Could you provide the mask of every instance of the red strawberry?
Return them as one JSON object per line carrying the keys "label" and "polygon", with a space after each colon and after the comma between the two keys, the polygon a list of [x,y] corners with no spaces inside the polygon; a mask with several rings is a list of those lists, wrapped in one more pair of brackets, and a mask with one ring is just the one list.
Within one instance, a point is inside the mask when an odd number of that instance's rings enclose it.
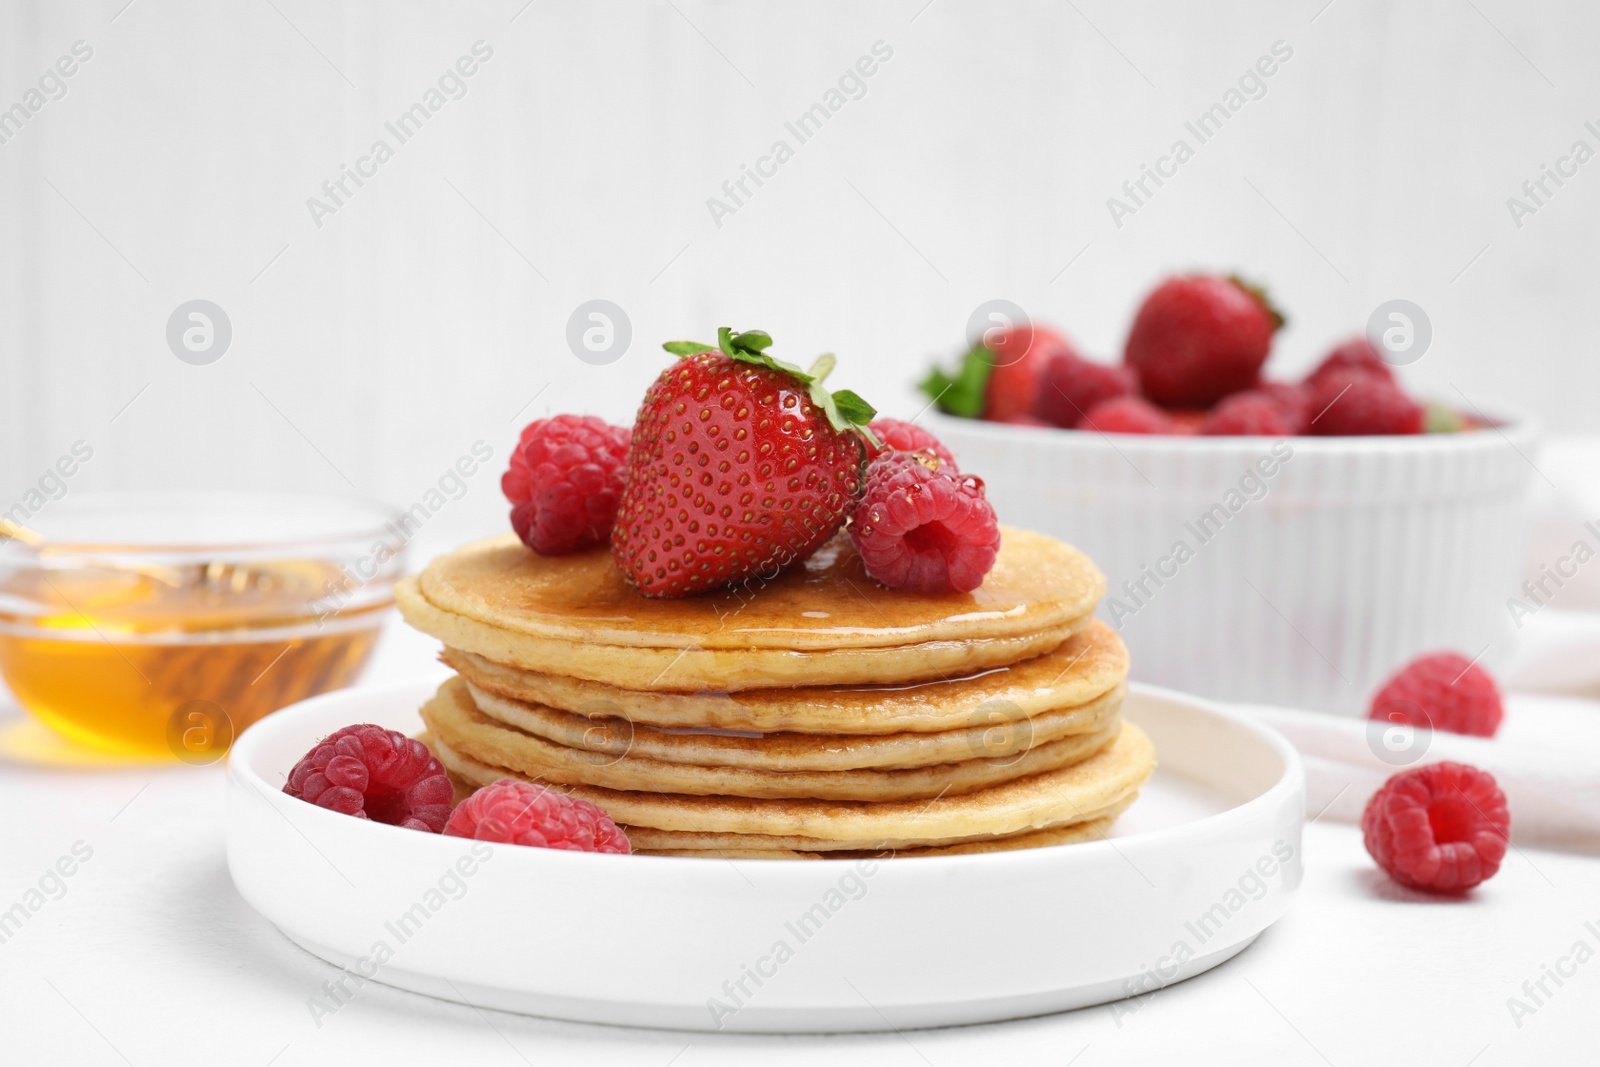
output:
{"label": "red strawberry", "polygon": [[1307,390],[1315,390],[1325,378],[1335,371],[1344,370],[1354,370],[1369,373],[1391,382],[1395,380],[1393,371],[1365,337],[1355,337],[1333,349],[1303,381]]}
{"label": "red strawberry", "polygon": [[672,342],[662,347],[683,358],[652,383],[638,412],[629,453],[625,485],[612,536],[612,553],[625,578],[645,597],[686,596],[781,568],[808,556],[837,531],[859,496],[864,455],[862,429],[876,413],[862,398],[846,389],[830,394],[819,384],[834,364],[832,355],[822,356],[809,373],[766,354],[772,338],[758,330],[738,334],[719,328],[719,349],[695,342]]}
{"label": "red strawberry", "polygon": [[965,354],[953,375],[936,368],[921,384],[922,389],[945,413],[1008,423],[1032,414],[1040,385],[1040,374],[1051,355],[1072,348],[1059,334],[1049,328],[1025,323],[1011,328],[991,330]]}
{"label": "red strawberry", "polygon": [[994,329],[984,336],[993,368],[986,388],[983,418],[993,421],[1008,421],[1014,416],[1032,414],[1039,388],[1040,373],[1050,353],[1067,348],[1065,340],[1048,328],[1026,324],[1004,330]]}
{"label": "red strawberry", "polygon": [[1162,407],[1207,408],[1222,397],[1253,387],[1267,358],[1275,330],[1282,326],[1285,319],[1268,303],[1264,293],[1236,279],[1206,274],[1169,278],[1148,296],[1137,314],[1126,343],[1124,361],[1138,373],[1144,395]]}

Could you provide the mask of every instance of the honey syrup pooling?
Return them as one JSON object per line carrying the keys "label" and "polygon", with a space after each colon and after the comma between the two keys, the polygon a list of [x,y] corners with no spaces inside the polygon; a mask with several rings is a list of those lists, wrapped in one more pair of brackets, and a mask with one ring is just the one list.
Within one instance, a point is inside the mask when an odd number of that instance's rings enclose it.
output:
{"label": "honey syrup pooling", "polygon": [[28,568],[13,573],[0,588],[0,673],[22,706],[53,728],[82,743],[138,758],[177,758],[200,764],[218,759],[237,733],[269,712],[306,697],[350,684],[370,657],[389,598],[330,614],[326,593],[343,575],[333,564],[315,559],[139,567]]}

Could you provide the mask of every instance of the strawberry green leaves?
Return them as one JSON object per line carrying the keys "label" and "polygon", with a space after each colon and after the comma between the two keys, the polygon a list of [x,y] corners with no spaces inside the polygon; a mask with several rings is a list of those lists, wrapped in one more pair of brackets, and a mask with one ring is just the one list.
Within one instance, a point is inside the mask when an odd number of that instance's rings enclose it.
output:
{"label": "strawberry green leaves", "polygon": [[770,335],[762,331],[733,332],[729,327],[718,327],[718,344],[714,346],[692,341],[674,341],[663,344],[663,348],[670,353],[682,357],[704,352],[720,352],[732,359],[788,374],[805,384],[811,384],[812,377],[795,365],[777,359],[763,351],[773,343]]}
{"label": "strawberry green leaves", "polygon": [[663,343],[662,348],[670,353],[682,357],[690,356],[702,352],[713,352],[718,351],[717,347],[691,341],[675,341]]}
{"label": "strawberry green leaves", "polygon": [[993,370],[992,356],[986,347],[980,344],[967,351],[953,375],[938,368],[933,369],[919,386],[924,394],[930,397],[941,411],[954,415],[971,418],[981,417],[984,408],[987,384]]}
{"label": "strawberry green leaves", "polygon": [[1282,329],[1287,322],[1285,315],[1273,304],[1264,286],[1254,284],[1237,275],[1229,275],[1228,280],[1255,299],[1264,309],[1273,323],[1275,329]]}
{"label": "strawberry green leaves", "polygon": [[770,334],[757,330],[734,332],[728,327],[719,327],[717,346],[690,341],[672,341],[662,345],[667,352],[682,357],[708,352],[719,352],[731,359],[790,376],[806,387],[810,398],[826,415],[833,428],[842,432],[855,431],[876,447],[878,441],[866,425],[878,414],[873,406],[851,390],[827,391],[821,383],[834,368],[837,359],[830,352],[817,358],[809,370],[776,358],[765,351],[773,344]]}
{"label": "strawberry green leaves", "polygon": [[738,357],[737,353],[751,353],[759,356],[764,349],[771,346],[772,338],[766,332],[757,330],[735,333],[729,327],[718,327],[718,347],[727,354]]}
{"label": "strawberry green leaves", "polygon": [[750,331],[735,334],[729,327],[718,327],[718,346],[723,353],[733,359],[788,374],[806,384],[812,384],[812,377],[797,366],[775,358],[763,351],[772,344],[771,336],[762,331]]}
{"label": "strawberry green leaves", "polygon": [[858,426],[864,426],[877,416],[877,409],[851,390],[838,390],[831,394],[833,405],[844,419]]}

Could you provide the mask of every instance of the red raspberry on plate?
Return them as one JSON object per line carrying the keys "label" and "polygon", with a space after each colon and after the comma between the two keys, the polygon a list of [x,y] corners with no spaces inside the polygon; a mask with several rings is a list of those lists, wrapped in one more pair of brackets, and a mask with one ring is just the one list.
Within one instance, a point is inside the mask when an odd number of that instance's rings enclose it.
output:
{"label": "red raspberry on plate", "polygon": [[478,789],[457,806],[443,829],[446,835],[510,844],[575,851],[629,854],[632,846],[608,814],[590,802],[520,780],[503,778]]}
{"label": "red raspberry on plate", "polygon": [[283,792],[333,811],[386,824],[439,833],[449,816],[454,793],[444,768],[422,742],[370,723],[343,727],[320,742],[292,768]]}
{"label": "red raspberry on plate", "polygon": [[1494,737],[1503,719],[1503,699],[1491,674],[1464,656],[1454,652],[1438,652],[1417,657],[1391,677],[1375,695],[1369,708],[1369,719],[1484,737]]}
{"label": "red raspberry on plate", "polygon": [[1315,388],[1323,378],[1336,371],[1351,370],[1369,373],[1389,382],[1395,381],[1392,368],[1382,358],[1365,337],[1358,336],[1347,341],[1333,349],[1303,381],[1308,388]]}
{"label": "red raspberry on plate", "polygon": [[931,432],[915,424],[896,419],[884,417],[872,420],[868,427],[889,450],[909,452],[922,450],[931,451],[944,462],[953,466],[955,462],[954,456]]}
{"label": "red raspberry on plate", "polygon": [[1496,874],[1509,843],[1510,819],[1505,797],[1490,774],[1465,764],[1442,762],[1404,771],[1390,778],[1370,799],[1360,821],[1366,849],[1381,868],[1398,883],[1414,889],[1442,893],[1461,893]]}
{"label": "red raspberry on plate", "polygon": [[1273,308],[1262,291],[1235,278],[1210,275],[1195,275],[1169,278],[1148,295],[1137,313],[1125,345],[1124,360],[1137,373],[1144,396],[1166,407],[1206,408],[1226,396],[1253,386],[1269,354],[1274,332],[1283,325],[1283,317]]}
{"label": "red raspberry on plate", "polygon": [[1070,428],[1076,425],[1092,409],[1102,401],[1134,393],[1137,385],[1136,377],[1131,369],[1124,365],[1105,364],[1085,359],[1070,349],[1062,349],[1051,354],[1042,368],[1033,414],[1054,425]]}
{"label": "red raspberry on plate", "polygon": [[623,489],[630,430],[608,424],[596,417],[565,414],[534,421],[524,428],[501,482],[503,493],[513,505],[511,519],[514,530],[527,546],[543,555],[561,555],[606,544],[610,536]]}
{"label": "red raspberry on plate", "polygon": [[1410,435],[1424,432],[1424,407],[1391,382],[1364,371],[1344,369],[1332,371],[1322,377],[1312,393],[1312,416],[1307,428],[1311,434],[1326,436]]}
{"label": "red raspberry on plate", "polygon": [[1139,396],[1123,396],[1104,401],[1089,410],[1074,428],[1106,433],[1153,434],[1175,434],[1179,432],[1178,425],[1172,416]]}
{"label": "red raspberry on plate", "polygon": [[1251,390],[1234,394],[1218,403],[1208,414],[1200,432],[1205,435],[1228,436],[1288,436],[1296,433],[1296,420],[1271,394],[1258,390]]}
{"label": "red raspberry on plate", "polygon": [[979,478],[962,474],[927,452],[896,452],[876,457],[868,467],[863,493],[850,521],[849,534],[870,576],[887,587],[925,593],[969,592],[981,585],[995,560],[1001,542],[997,519]]}

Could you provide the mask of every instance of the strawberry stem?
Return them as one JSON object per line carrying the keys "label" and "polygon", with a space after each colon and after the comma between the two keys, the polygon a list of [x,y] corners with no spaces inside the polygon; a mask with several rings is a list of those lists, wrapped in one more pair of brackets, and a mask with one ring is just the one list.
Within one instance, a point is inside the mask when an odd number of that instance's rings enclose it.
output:
{"label": "strawberry stem", "polygon": [[690,341],[673,341],[662,344],[665,350],[680,357],[690,357],[701,353],[718,352],[733,360],[750,364],[791,376],[806,387],[811,400],[824,412],[832,426],[840,432],[855,432],[876,448],[879,442],[866,425],[877,415],[876,409],[852,390],[840,390],[831,393],[820,384],[834,369],[837,360],[833,353],[824,353],[816,359],[809,371],[776,358],[764,351],[773,344],[770,334],[756,330],[737,333],[726,327],[719,327],[717,346]]}
{"label": "strawberry stem", "polygon": [[1286,316],[1273,304],[1265,287],[1261,285],[1252,283],[1238,275],[1229,275],[1228,280],[1255,299],[1262,307],[1274,324],[1274,329],[1280,329],[1287,324]]}

